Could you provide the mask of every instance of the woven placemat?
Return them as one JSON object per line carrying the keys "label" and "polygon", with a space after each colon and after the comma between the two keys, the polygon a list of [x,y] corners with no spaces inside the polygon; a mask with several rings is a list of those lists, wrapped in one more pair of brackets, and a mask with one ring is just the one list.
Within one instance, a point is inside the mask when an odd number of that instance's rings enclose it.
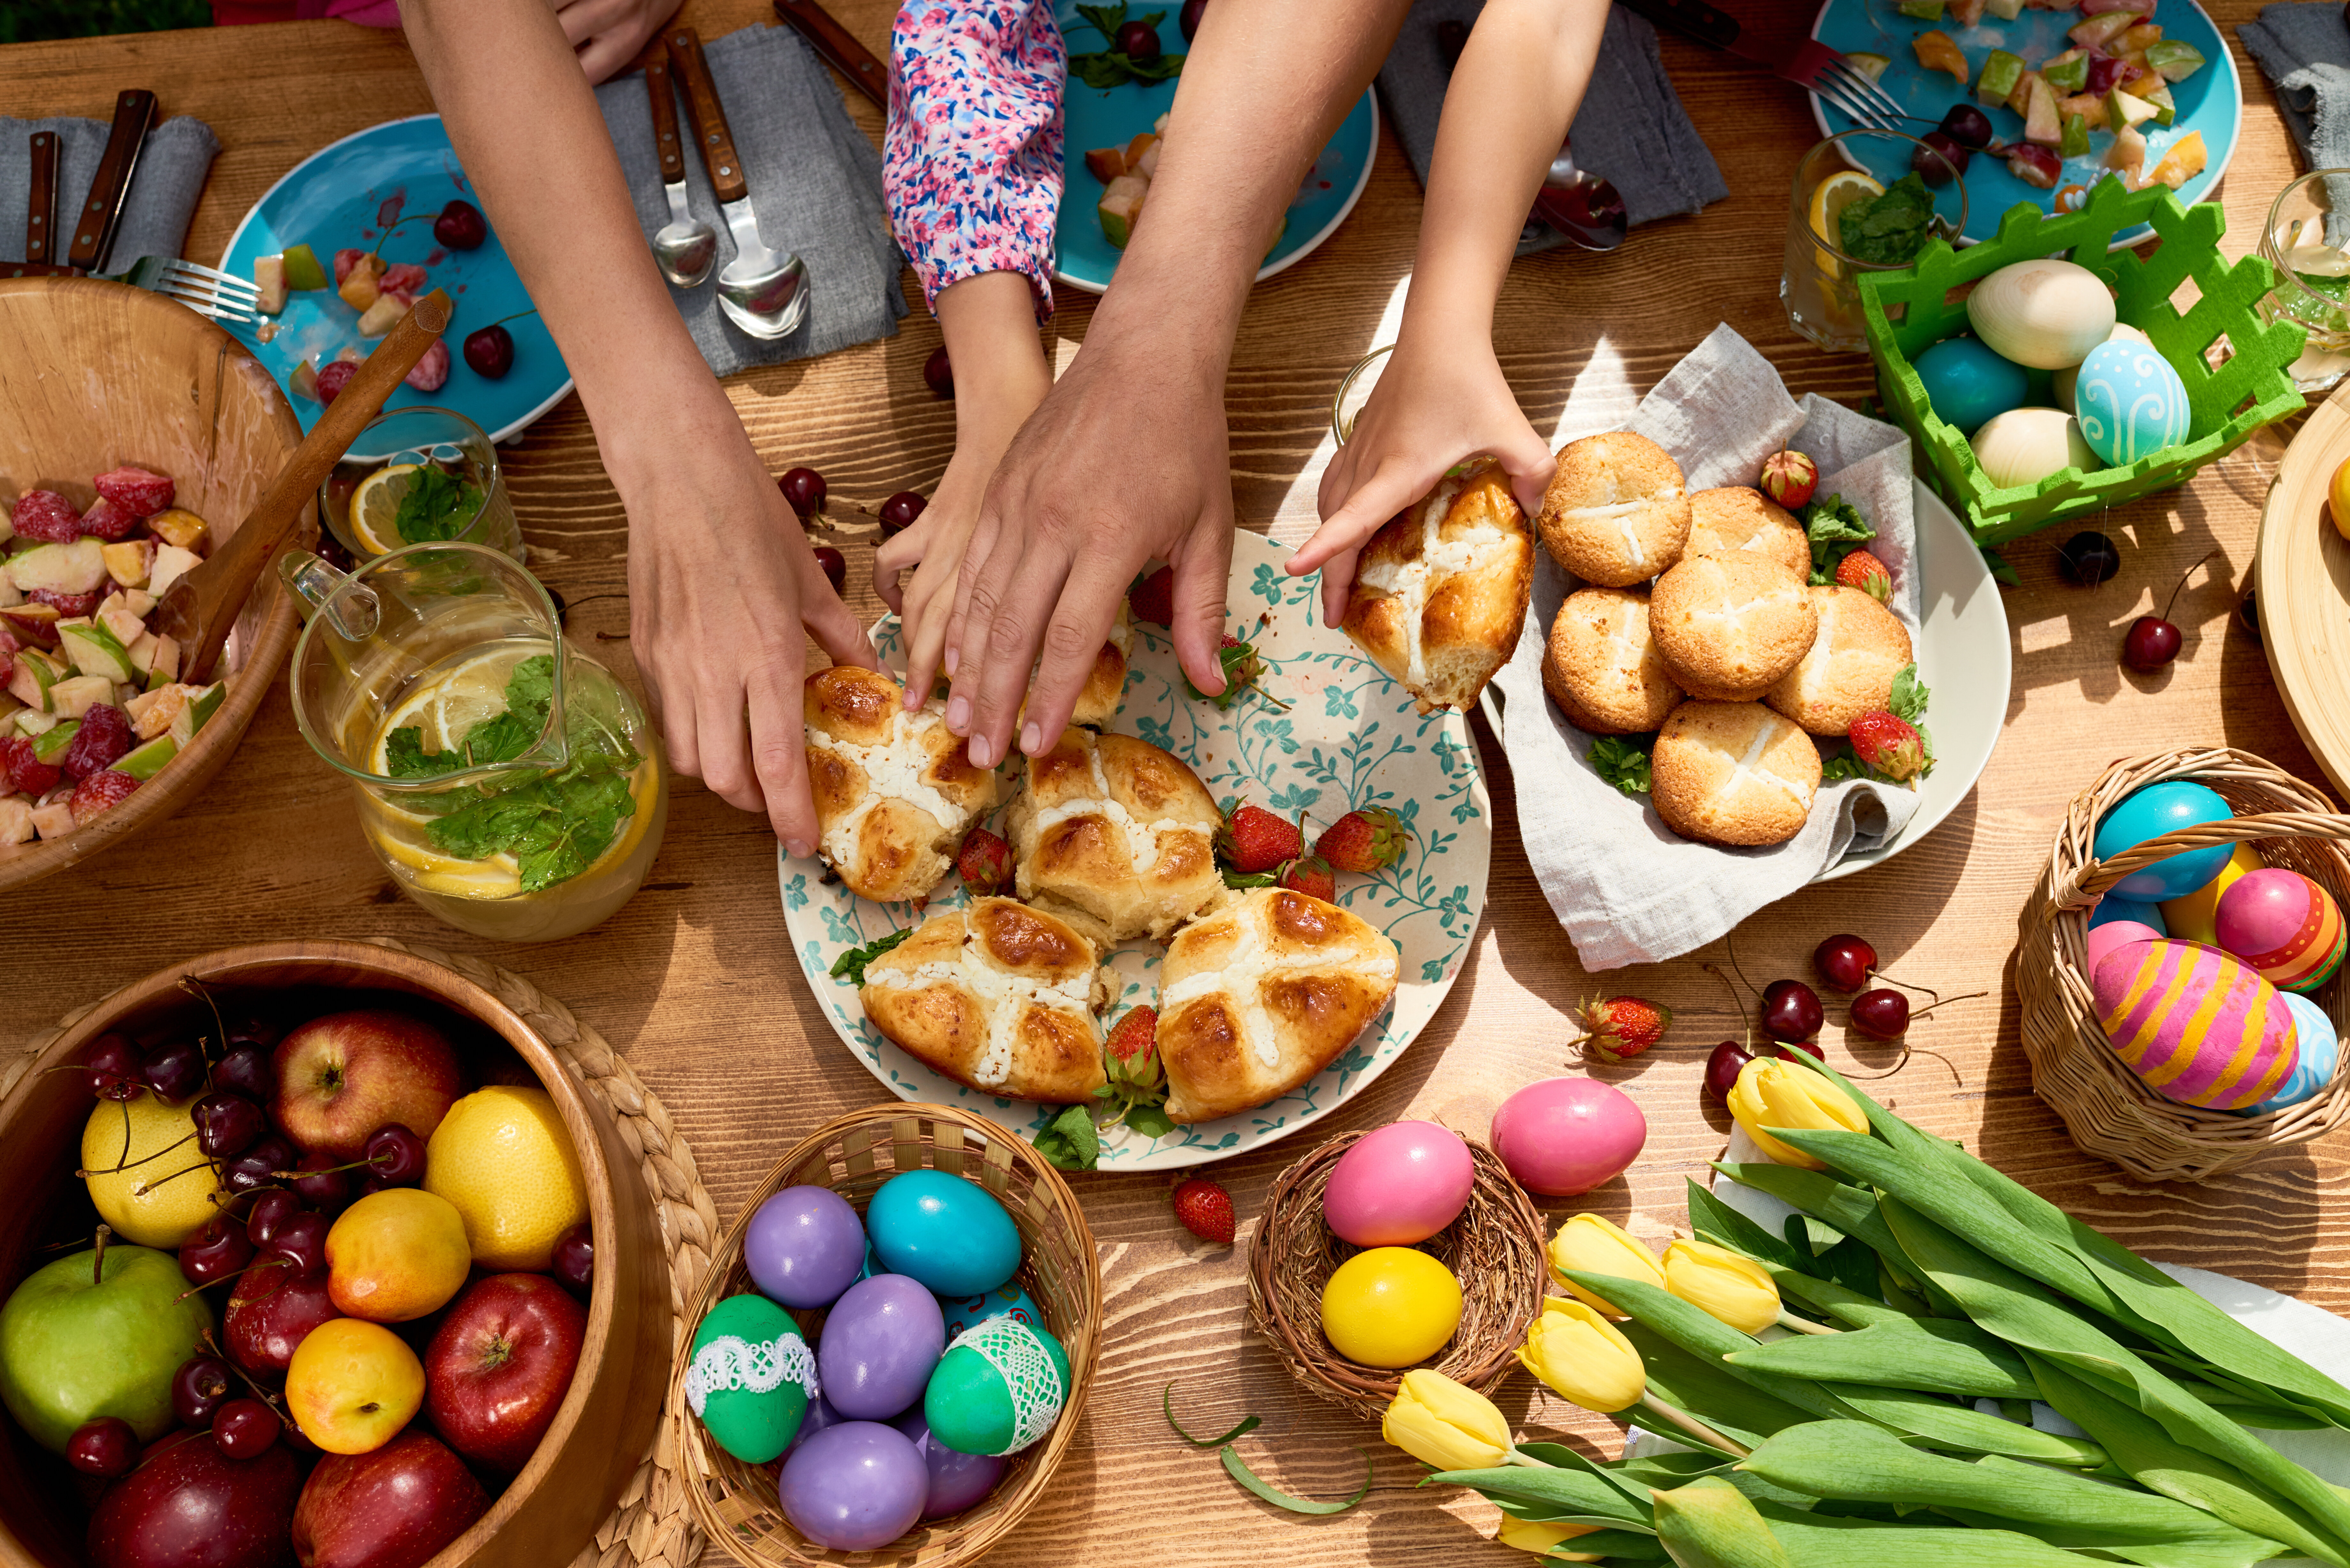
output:
{"label": "woven placemat", "polygon": [[[601,1035],[521,975],[479,960],[386,938],[368,938],[368,943],[444,966],[494,995],[574,1066],[582,1084],[608,1106],[651,1196],[669,1263],[674,1334],[687,1332],[689,1305],[697,1298],[720,1228],[712,1199],[699,1178],[693,1157],[661,1102]],[[568,1568],[691,1568],[702,1554],[702,1538],[691,1517],[679,1468],[679,1419],[674,1407],[664,1410],[652,1449],[639,1466],[616,1508]],[[17,1056],[0,1064],[0,1096],[5,1096],[39,1053],[96,1006],[95,999],[32,1038]]]}

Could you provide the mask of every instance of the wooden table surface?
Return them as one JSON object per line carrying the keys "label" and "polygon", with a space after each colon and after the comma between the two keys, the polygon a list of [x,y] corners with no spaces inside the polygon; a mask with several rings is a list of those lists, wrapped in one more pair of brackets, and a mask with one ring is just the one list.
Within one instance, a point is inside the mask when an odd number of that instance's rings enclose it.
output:
{"label": "wooden table surface", "polygon": [[[2109,517],[2125,558],[2120,576],[2092,592],[2064,583],[2045,536],[2009,548],[2023,585],[2006,591],[2015,673],[2005,738],[1973,794],[1930,838],[1886,866],[1785,898],[1740,929],[1737,956],[1755,983],[1808,972],[1812,947],[1833,931],[1863,933],[1901,978],[1951,992],[1988,990],[1914,1030],[1920,1054],[1878,1088],[1896,1106],[2155,1257],[2199,1263],[2350,1311],[2343,1139],[2286,1152],[2217,1186],[2148,1189],[2079,1152],[2030,1087],[2012,980],[2017,922],[2069,799],[2115,757],[2224,742],[2319,783],[2256,644],[2231,620],[2282,435],[2268,431],[2223,465]],[[679,787],[664,847],[640,896],[600,929],[549,947],[496,947],[447,929],[399,896],[361,842],[350,798],[298,738],[280,684],[217,784],[182,817],[82,869],[0,901],[0,1044],[16,1044],[63,1012],[166,961],[248,940],[377,934],[479,955],[530,976],[620,1046],[675,1114],[724,1218],[787,1145],[827,1117],[881,1097],[812,1004],[785,939],[769,828],[687,782]],[[1489,1504],[1413,1489],[1419,1469],[1365,1426],[1302,1394],[1249,1326],[1239,1255],[1194,1241],[1171,1220],[1162,1176],[1079,1178],[1104,1266],[1107,1332],[1097,1390],[1057,1483],[997,1561],[1097,1563],[1180,1537],[1183,1563],[1503,1562]],[[1538,428],[1550,430],[1574,387],[1578,434],[1629,406],[1721,320],[1775,361],[1791,389],[1856,401],[1873,391],[1866,358],[1821,353],[1792,334],[1775,299],[1790,177],[1815,130],[1794,88],[1669,36],[1664,62],[1731,191],[1704,214],[1641,228],[1612,256],[1552,252],[1514,266],[1497,317],[1502,361]],[[1589,994],[1637,992],[1675,1010],[1667,1044],[1605,1075],[1643,1106],[1650,1143],[1633,1170],[1579,1202],[1657,1240],[1684,1222],[1683,1181],[1721,1151],[1729,1122],[1698,1093],[1707,1049],[1742,1027],[1721,984],[1702,968],[1724,944],[1661,966],[1585,974],[1531,876],[1516,830],[1520,802],[1497,744],[1478,722],[1497,826],[1484,923],[1452,996],[1394,1068],[1309,1135],[1215,1168],[1247,1224],[1275,1174],[1321,1137],[1415,1115],[1479,1136],[1507,1093],[1576,1065],[1566,1009]],[[167,113],[203,117],[223,141],[185,254],[214,261],[241,214],[295,161],[343,135],[432,107],[398,36],[319,22],[0,47],[0,99],[12,114],[105,116],[120,87],[154,86]],[[1288,534],[1309,520],[1336,381],[1380,335],[1409,270],[1421,192],[1390,131],[1357,211],[1319,253],[1257,289],[1241,332],[1228,389],[1235,492],[1243,523]],[[897,337],[734,379],[729,390],[771,470],[810,463],[853,503],[933,485],[951,449],[951,411],[922,389],[920,368],[939,339],[918,296]],[[566,401],[510,452],[508,472],[536,570],[572,602],[576,635],[625,631],[625,523],[577,401]],[[1351,1491],[1371,1450],[1378,1485],[1361,1508],[1310,1522],[1262,1505],[1165,1430],[1158,1404],[1170,1379],[1192,1430],[1220,1430],[1253,1410],[1266,1422],[1241,1449],[1276,1484],[1326,1497]],[[2237,254],[2297,162],[2260,71],[2237,47],[2247,112],[2223,192]],[[2121,631],[2210,549],[2225,553],[2178,601],[2183,656],[2152,679],[2118,667]],[[1513,1377],[1501,1402],[1514,1420],[1610,1441],[1607,1426]],[[772,19],[761,0],[690,0],[683,15],[708,36]],[[1857,1072],[1893,1066],[1894,1051],[1846,1039],[1831,997],[1828,1058]],[[837,15],[879,52],[893,9],[887,0],[835,0]],[[1794,33],[1809,26],[1800,0],[1742,0],[1750,28]],[[1052,330],[1064,366],[1090,320],[1090,296],[1065,290]],[[865,551],[851,552],[852,602],[874,612]],[[2230,39],[2256,0],[2210,5]],[[850,110],[878,138],[879,114],[852,94]],[[598,650],[626,670],[625,641]]]}

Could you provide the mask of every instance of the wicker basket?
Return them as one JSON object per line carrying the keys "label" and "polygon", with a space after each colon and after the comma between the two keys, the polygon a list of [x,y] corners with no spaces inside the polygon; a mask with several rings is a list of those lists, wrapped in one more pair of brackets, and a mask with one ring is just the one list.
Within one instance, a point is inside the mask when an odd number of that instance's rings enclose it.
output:
{"label": "wicker basket", "polygon": [[[1401,1384],[1402,1370],[1371,1367],[1340,1356],[1321,1332],[1320,1303],[1325,1286],[1337,1266],[1360,1250],[1336,1238],[1323,1218],[1323,1196],[1338,1158],[1364,1134],[1356,1131],[1326,1142],[1284,1171],[1273,1186],[1250,1243],[1248,1264],[1252,1319],[1297,1381],[1312,1393],[1368,1419],[1378,1420]],[[1475,1140],[1465,1139],[1472,1156],[1475,1179],[1468,1206],[1455,1221],[1423,1246],[1462,1281],[1464,1303],[1461,1326],[1432,1368],[1482,1393],[1490,1392],[1514,1366],[1513,1354],[1541,1310],[1546,1278],[1543,1219],[1496,1155]]]}
{"label": "wicker basket", "polygon": [[[2017,982],[2022,1009],[2022,1030],[2037,1094],[2057,1110],[2078,1145],[2146,1180],[2207,1180],[2281,1147],[2304,1143],[2332,1130],[2350,1116],[2350,1051],[2345,1052],[2330,1085],[2316,1096],[2280,1111],[2250,1117],[2179,1104],[2153,1092],[2122,1063],[2099,1023],[2085,964],[2088,914],[2099,898],[2129,875],[2156,860],[2186,850],[2251,840],[2268,865],[2302,871],[2350,910],[2350,861],[2341,846],[2350,838],[2350,823],[2321,792],[2248,753],[2212,747],[2116,762],[2073,801],[2044,875],[2022,917]],[[2172,831],[2100,864],[2091,849],[2096,824],[2121,798],[2157,782],[2190,778],[2220,794],[2238,815],[2234,819]],[[2312,996],[2343,1031],[2345,1022],[2345,985],[2338,974]]]}
{"label": "wicker basket", "polygon": [[[892,1544],[875,1552],[849,1553],[817,1547],[792,1529],[778,1503],[775,1466],[744,1464],[717,1447],[685,1409],[683,1386],[693,1328],[680,1336],[668,1407],[679,1419],[687,1490],[697,1521],[708,1536],[745,1568],[826,1563],[951,1568],[974,1562],[1014,1528],[1043,1494],[1073,1438],[1096,1370],[1100,1332],[1100,1279],[1094,1241],[1072,1189],[1026,1141],[985,1119],[941,1106],[891,1102],[835,1118],[802,1140],[758,1183],[719,1245],[690,1323],[693,1326],[723,1298],[753,1289],[743,1258],[743,1239],[751,1215],[765,1199],[789,1185],[830,1187],[862,1213],[875,1190],[899,1172],[930,1168],[974,1180],[1002,1201],[1020,1232],[1024,1260],[1016,1278],[1036,1300],[1068,1356],[1072,1382],[1062,1417],[1043,1440],[1010,1459],[1003,1479],[983,1502],[957,1516],[920,1523]],[[819,1314],[795,1314],[806,1331]]]}

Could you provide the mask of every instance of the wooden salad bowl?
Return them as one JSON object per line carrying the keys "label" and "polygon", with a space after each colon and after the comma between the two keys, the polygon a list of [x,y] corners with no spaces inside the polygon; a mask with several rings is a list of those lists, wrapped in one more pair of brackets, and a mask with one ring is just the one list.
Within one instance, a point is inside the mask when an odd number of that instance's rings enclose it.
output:
{"label": "wooden salad bowl", "polygon": [[[222,327],[161,295],[95,278],[35,277],[0,281],[0,504],[10,505],[26,488],[50,487],[84,507],[93,499],[89,478],[129,462],[171,475],[178,485],[175,504],[206,519],[214,551],[230,537],[303,438],[298,420],[271,375]],[[192,742],[151,781],[88,825],[62,837],[0,847],[0,894],[15,890],[69,867],[179,811],[218,774],[257,711],[300,629],[292,597],[267,572],[237,617],[217,668],[229,679],[226,698]],[[316,537],[316,501],[307,506],[296,537]]]}
{"label": "wooden salad bowl", "polygon": [[[650,1448],[668,1381],[674,1324],[665,1258],[650,1199],[608,1108],[583,1089],[547,1042],[486,990],[425,959],[355,941],[324,940],[253,944],[213,951],[155,971],[101,999],[70,1022],[37,1055],[0,1065],[0,1294],[46,1260],[41,1249],[72,1240],[90,1210],[73,1172],[92,1100],[81,1075],[46,1070],[78,1061],[95,1037],[112,1029],[133,1036],[172,1024],[211,1030],[211,1010],[187,978],[221,1002],[274,992],[324,1010],[381,1004],[423,1011],[445,1026],[479,1081],[520,1081],[525,1068],[551,1096],[574,1143],[587,1189],[596,1262],[584,1346],[567,1394],[529,1463],[467,1532],[432,1560],[426,1568],[543,1568],[573,1561],[615,1507]],[[0,1416],[0,1568],[81,1568],[87,1518],[73,1472]]]}

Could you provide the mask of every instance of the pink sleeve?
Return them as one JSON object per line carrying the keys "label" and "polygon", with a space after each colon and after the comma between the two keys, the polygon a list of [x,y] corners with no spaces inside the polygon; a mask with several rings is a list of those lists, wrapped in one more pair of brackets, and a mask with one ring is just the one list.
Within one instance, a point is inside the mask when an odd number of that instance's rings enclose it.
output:
{"label": "pink sleeve", "polygon": [[1020,272],[1032,281],[1039,321],[1050,317],[1055,223],[1063,186],[1062,101],[1066,55],[1049,0],[904,0],[891,31],[889,100],[885,143],[885,184],[893,230],[932,304],[939,290],[963,278],[993,271]]}

